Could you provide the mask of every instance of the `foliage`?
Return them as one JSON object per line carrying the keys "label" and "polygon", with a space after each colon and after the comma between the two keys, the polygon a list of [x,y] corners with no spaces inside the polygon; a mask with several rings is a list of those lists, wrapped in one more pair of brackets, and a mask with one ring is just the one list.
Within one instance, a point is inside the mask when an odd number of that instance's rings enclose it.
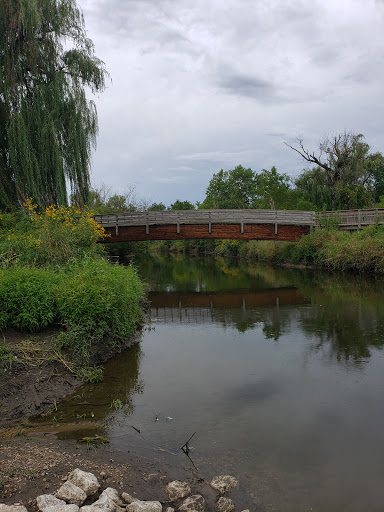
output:
{"label": "foliage", "polygon": [[95,243],[105,236],[104,229],[95,222],[87,208],[80,210],[74,207],[61,207],[49,206],[41,214],[37,210],[37,205],[33,205],[30,199],[25,204],[25,216],[16,215],[16,217],[3,215],[0,219],[0,265],[7,267],[16,264],[40,266],[48,264],[59,265],[85,255],[94,255],[103,253],[102,245]]}
{"label": "foliage", "polygon": [[42,269],[31,269],[14,266],[5,271],[0,271],[0,301],[2,305],[0,317],[0,328],[4,329],[10,327],[14,327],[25,330],[32,331],[36,331],[45,327],[52,323],[56,317],[55,296],[54,290],[57,284],[57,277],[53,271]]}
{"label": "foliage", "polygon": [[42,207],[54,204],[67,205],[67,182],[77,205],[86,201],[89,188],[89,166],[92,148],[95,144],[97,131],[97,117],[95,105],[86,99],[85,86],[95,93],[104,90],[106,73],[102,61],[95,57],[92,41],[87,38],[82,14],[74,0],[14,0],[0,2],[0,209],[16,208],[30,196]]}
{"label": "foliage", "polygon": [[206,197],[199,207],[206,209],[244,209],[249,208],[266,209],[270,208],[283,209],[295,208],[295,204],[299,199],[290,185],[290,178],[285,174],[279,174],[274,166],[269,171],[264,169],[258,174],[251,169],[246,169],[240,165],[233,170],[225,171],[222,170],[218,173],[213,175],[206,192]]}
{"label": "foliage", "polygon": [[93,343],[98,343],[107,338],[121,342],[133,333],[141,316],[141,311],[139,303],[143,296],[142,284],[133,268],[113,265],[104,260],[98,260],[85,258],[66,268],[56,290],[57,311],[60,322],[69,331],[80,331]]}
{"label": "foliage", "polygon": [[303,237],[295,243],[282,242],[278,243],[262,241],[247,243],[245,254],[249,257],[275,263],[288,263],[317,265],[331,270],[379,273],[383,274],[384,270],[384,225],[374,225],[352,233],[332,230],[330,226],[318,229],[311,234]]}
{"label": "foliage", "polygon": [[[58,355],[63,348],[82,364],[88,364],[93,351],[99,350],[104,342],[120,346],[134,332],[142,314],[140,303],[143,296],[143,286],[134,268],[109,264],[104,257],[102,246],[97,242],[105,231],[95,222],[87,209],[81,211],[74,208],[49,206],[41,214],[28,200],[24,214],[4,215],[0,218],[0,251],[2,267],[0,271],[0,329],[15,328],[27,331],[37,331],[54,323],[64,329],[57,339]],[[83,368],[82,378],[95,381],[101,376],[95,369]]]}
{"label": "foliage", "polygon": [[0,339],[0,370],[5,367],[10,368],[12,365],[14,356],[12,352],[9,348],[5,346],[4,342]]}
{"label": "foliage", "polygon": [[148,211],[164,211],[166,210],[166,206],[161,202],[159,203],[153,203],[148,207]]}
{"label": "foliage", "polygon": [[130,186],[121,194],[113,193],[110,188],[103,184],[97,188],[94,187],[90,189],[87,205],[94,214],[105,214],[131,212],[145,209],[144,200],[137,197],[135,186]]}
{"label": "foliage", "polygon": [[215,174],[210,181],[206,191],[206,195],[205,199],[199,207],[205,209],[236,209],[251,208],[256,196],[256,190],[257,186],[255,174],[250,168],[246,169],[240,165],[234,169],[227,171],[222,170]]}
{"label": "foliage", "polygon": [[168,209],[169,210],[194,210],[195,208],[195,206],[190,202],[186,200],[184,201],[176,200],[173,204],[172,203]]}
{"label": "foliage", "polygon": [[314,152],[310,152],[304,148],[302,138],[298,142],[299,149],[288,145],[297,152],[308,162],[317,164],[314,168],[304,171],[295,182],[296,188],[302,198],[314,204],[319,209],[335,210],[370,207],[379,199],[384,190],[384,156],[379,153],[369,154],[370,147],[364,140],[363,135],[344,132],[331,138],[327,138],[321,142],[319,147],[320,155],[316,156]]}
{"label": "foliage", "polygon": [[279,209],[288,209],[293,207],[293,196],[291,195],[290,182],[290,178],[285,174],[279,174],[274,166],[270,171],[263,169],[260,173],[256,175],[257,193],[254,201],[252,207],[264,209],[271,208],[271,201],[272,199],[274,208]]}

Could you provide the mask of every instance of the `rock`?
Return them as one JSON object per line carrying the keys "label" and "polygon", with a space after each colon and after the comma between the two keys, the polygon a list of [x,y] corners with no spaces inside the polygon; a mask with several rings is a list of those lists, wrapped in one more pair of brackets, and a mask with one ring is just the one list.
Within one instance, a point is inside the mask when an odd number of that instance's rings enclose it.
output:
{"label": "rock", "polygon": [[87,496],[89,496],[97,492],[100,486],[96,477],[96,476],[91,473],[83,471],[77,468],[70,473],[68,477],[68,480],[79,487],[85,492]]}
{"label": "rock", "polygon": [[28,512],[26,508],[24,506],[20,505],[10,505],[0,504],[0,512]]}
{"label": "rock", "polygon": [[128,512],[162,512],[162,506],[160,502],[156,501],[141,501],[139,500],[127,505],[126,510]]}
{"label": "rock", "polygon": [[182,504],[179,506],[178,511],[185,512],[190,512],[194,511],[198,512],[202,512],[205,510],[206,504],[204,498],[200,495],[193,495],[184,500]]}
{"label": "rock", "polygon": [[215,511],[218,512],[230,512],[234,510],[235,506],[234,502],[232,500],[228,498],[220,497],[215,506]]}
{"label": "rock", "polygon": [[215,476],[210,483],[211,487],[212,487],[217,490],[222,494],[224,494],[228,492],[235,487],[238,483],[237,479],[231,476]]}
{"label": "rock", "polygon": [[186,482],[176,481],[172,481],[166,486],[165,490],[169,497],[171,501],[175,501],[175,500],[183,498],[187,496],[191,493],[191,489],[187,483]]}
{"label": "rock", "polygon": [[118,506],[123,506],[123,502],[120,498],[117,490],[110,487],[107,487],[101,494],[98,500],[99,502],[103,500],[106,496],[107,497],[111,500]]}
{"label": "rock", "polygon": [[79,507],[83,504],[87,497],[87,495],[84,490],[79,487],[70,481],[68,479],[58,490],[55,494],[57,498],[71,504],[75,504],[79,506]]}
{"label": "rock", "polygon": [[88,505],[81,508],[79,512],[121,512],[123,504],[118,494],[117,490],[111,488],[107,488],[100,494],[99,499],[92,504],[93,505]]}
{"label": "rock", "polygon": [[165,512],[174,512],[174,508],[170,507],[167,507]]}
{"label": "rock", "polygon": [[84,506],[80,509],[80,512],[119,512],[123,510],[111,499],[106,495],[102,499],[100,495],[100,498],[96,501],[92,505]]}
{"label": "rock", "polygon": [[129,494],[124,492],[121,496],[126,503],[130,504],[134,502],[139,501],[137,498],[135,498]]}
{"label": "rock", "polygon": [[42,495],[37,497],[36,501],[38,509],[42,512],[79,512],[79,507],[74,504],[67,504],[64,500],[59,499],[52,495]]}

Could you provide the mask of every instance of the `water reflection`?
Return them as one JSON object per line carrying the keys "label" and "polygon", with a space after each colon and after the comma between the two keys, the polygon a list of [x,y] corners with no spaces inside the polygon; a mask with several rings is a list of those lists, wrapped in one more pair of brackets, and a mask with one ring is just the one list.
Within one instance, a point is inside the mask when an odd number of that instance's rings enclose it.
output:
{"label": "water reflection", "polygon": [[257,264],[229,263],[221,259],[205,259],[195,258],[187,261],[179,255],[177,258],[153,257],[139,264],[139,268],[151,285],[152,291],[149,296],[152,307],[152,318],[158,321],[204,323],[211,322],[234,327],[241,333],[261,325],[265,338],[277,341],[290,330],[291,314],[283,311],[285,306],[304,305],[312,306],[298,309],[300,327],[312,340],[312,350],[327,349],[329,356],[341,361],[351,361],[357,365],[361,359],[370,357],[370,347],[382,348],[384,341],[384,298],[378,283],[365,277],[332,275],[320,271],[273,268]]}

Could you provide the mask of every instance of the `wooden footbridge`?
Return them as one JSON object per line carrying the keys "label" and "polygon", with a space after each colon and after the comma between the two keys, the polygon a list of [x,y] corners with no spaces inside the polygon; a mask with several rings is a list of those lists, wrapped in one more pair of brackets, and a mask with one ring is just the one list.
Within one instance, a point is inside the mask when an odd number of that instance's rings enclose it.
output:
{"label": "wooden footbridge", "polygon": [[311,211],[242,209],[244,210],[200,210],[128,212],[127,213],[95,215],[94,220],[105,229],[106,236],[103,243],[155,240],[218,239],[259,240],[296,241],[320,225],[323,219],[334,218],[341,230],[356,230],[377,223],[384,223],[384,209],[356,210],[333,212],[318,213]]}

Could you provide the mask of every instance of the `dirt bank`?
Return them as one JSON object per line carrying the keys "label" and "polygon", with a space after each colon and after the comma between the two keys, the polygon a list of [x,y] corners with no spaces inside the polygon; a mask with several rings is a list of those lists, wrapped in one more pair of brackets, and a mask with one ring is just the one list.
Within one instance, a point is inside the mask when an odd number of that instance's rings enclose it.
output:
{"label": "dirt bank", "polygon": [[[36,335],[30,335],[12,330],[0,333],[4,345],[10,353],[9,361],[5,360],[0,368],[0,437],[2,429],[22,422],[34,415],[43,413],[55,406],[59,400],[75,391],[82,381],[71,370],[74,366],[70,361],[66,361],[65,356],[58,352],[55,346],[55,341],[58,331],[51,329]],[[100,365],[118,352],[131,346],[138,342],[138,336],[133,336],[122,346],[113,348],[103,347],[103,351],[92,355],[91,364]]]}

